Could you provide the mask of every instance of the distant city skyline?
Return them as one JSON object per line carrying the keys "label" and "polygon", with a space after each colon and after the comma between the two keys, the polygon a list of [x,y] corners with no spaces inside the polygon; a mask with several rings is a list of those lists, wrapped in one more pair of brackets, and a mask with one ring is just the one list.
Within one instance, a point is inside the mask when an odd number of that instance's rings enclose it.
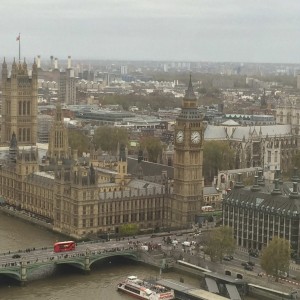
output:
{"label": "distant city skyline", "polygon": [[300,2],[296,0],[254,0],[250,1],[232,0],[151,0],[54,0],[50,1],[28,0],[5,0],[0,2],[1,15],[0,26],[1,40],[0,57],[18,58],[18,44],[17,37],[21,32],[21,56],[30,61],[39,54],[45,60],[52,56],[65,60],[69,54],[75,59],[179,61],[242,62],[269,63],[300,63],[300,43],[299,39],[300,23]]}

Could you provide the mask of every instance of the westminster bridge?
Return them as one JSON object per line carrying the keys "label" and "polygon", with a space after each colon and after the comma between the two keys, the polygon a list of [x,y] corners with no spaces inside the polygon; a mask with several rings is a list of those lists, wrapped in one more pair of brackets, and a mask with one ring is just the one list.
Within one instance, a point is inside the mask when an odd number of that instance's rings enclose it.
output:
{"label": "westminster bridge", "polygon": [[[163,269],[172,265],[173,261],[169,258],[165,258],[164,252],[160,249],[160,245],[153,241],[149,242],[149,237],[145,237],[145,241],[142,239],[136,240],[134,239],[130,240],[110,241],[106,242],[102,241],[77,243],[75,250],[66,252],[54,252],[52,247],[36,249],[34,248],[5,253],[0,254],[0,275],[14,279],[22,285],[26,284],[28,277],[39,269],[45,269],[50,266],[67,265],[74,267],[85,273],[89,273],[93,264],[104,259],[115,257],[121,257],[135,261],[145,263]],[[149,245],[149,251],[144,251],[141,246],[145,244]]]}

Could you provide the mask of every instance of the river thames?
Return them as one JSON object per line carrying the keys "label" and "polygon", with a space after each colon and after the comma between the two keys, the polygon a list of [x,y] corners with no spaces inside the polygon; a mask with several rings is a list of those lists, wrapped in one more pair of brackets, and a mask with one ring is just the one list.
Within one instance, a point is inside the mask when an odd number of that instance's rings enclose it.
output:
{"label": "river thames", "polygon": [[[117,284],[129,275],[135,275],[142,278],[158,277],[160,272],[156,269],[125,260],[111,260],[93,266],[89,275],[84,275],[77,270],[64,268],[60,269],[39,270],[34,275],[34,280],[28,282],[26,287],[20,287],[13,284],[4,277],[0,277],[0,300],[80,300],[84,299],[95,300],[128,300],[133,298],[116,291]],[[31,248],[51,247],[55,241],[61,241],[66,239],[64,237],[42,228],[28,223],[0,212],[0,253],[22,249]],[[170,272],[161,274],[163,278],[170,278],[178,281],[183,278],[184,282],[199,287],[199,281],[192,277],[186,275]]]}

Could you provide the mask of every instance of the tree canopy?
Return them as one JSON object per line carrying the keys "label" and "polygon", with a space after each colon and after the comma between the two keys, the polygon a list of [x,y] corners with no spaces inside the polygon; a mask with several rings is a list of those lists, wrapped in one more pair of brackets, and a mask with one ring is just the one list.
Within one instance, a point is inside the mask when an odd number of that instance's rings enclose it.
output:
{"label": "tree canopy", "polygon": [[203,173],[204,177],[207,182],[211,182],[216,174],[217,175],[219,170],[225,170],[233,168],[234,160],[234,151],[230,147],[228,142],[224,141],[205,141],[203,149]]}
{"label": "tree canopy", "polygon": [[227,226],[223,226],[225,227],[218,227],[212,230],[210,235],[207,236],[205,253],[206,252],[210,257],[212,262],[213,261],[222,261],[224,255],[233,253],[235,249],[235,241],[233,237],[232,230],[233,229]]}
{"label": "tree canopy", "polygon": [[72,150],[75,149],[79,150],[78,151],[78,156],[82,156],[83,151],[84,152],[88,152],[89,150],[89,137],[82,132],[83,131],[72,129],[71,131],[69,128],[68,133],[68,137],[69,145]]}
{"label": "tree canopy", "polygon": [[153,137],[145,137],[141,139],[140,143],[141,149],[145,149],[147,150],[149,155],[148,160],[152,162],[157,162],[158,157],[161,155],[163,147],[161,142],[159,138]]}
{"label": "tree canopy", "polygon": [[93,141],[96,147],[97,148],[101,147],[102,150],[107,151],[112,153],[116,153],[117,151],[117,146],[122,144],[127,145],[128,141],[128,133],[126,128],[113,127],[109,127],[103,126],[102,127],[98,127],[95,132],[94,135]]}
{"label": "tree canopy", "polygon": [[124,224],[120,227],[119,232],[122,235],[128,236],[129,235],[135,235],[137,234],[139,229],[137,224]]}
{"label": "tree canopy", "polygon": [[289,241],[282,238],[274,237],[267,247],[263,250],[261,258],[261,266],[264,271],[269,275],[275,276],[277,282],[281,273],[288,272],[289,268],[290,258],[290,253],[291,253]]}

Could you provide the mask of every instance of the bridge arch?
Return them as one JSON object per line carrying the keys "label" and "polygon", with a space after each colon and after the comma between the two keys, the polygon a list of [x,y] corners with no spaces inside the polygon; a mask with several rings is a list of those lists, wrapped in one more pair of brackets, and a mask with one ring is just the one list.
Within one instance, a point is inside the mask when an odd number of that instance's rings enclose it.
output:
{"label": "bridge arch", "polygon": [[121,257],[128,258],[135,261],[138,261],[138,258],[136,254],[134,253],[122,253],[114,252],[110,252],[108,253],[102,254],[90,257],[90,266],[95,263],[104,259],[111,257]]}
{"label": "bridge arch", "polygon": [[2,269],[0,272],[0,275],[2,275],[6,277],[11,278],[17,281],[20,281],[21,279],[20,273],[18,271],[14,271]]}
{"label": "bridge arch", "polygon": [[55,265],[69,265],[76,268],[81,270],[85,270],[85,263],[84,259],[79,259],[81,260],[67,260],[57,261],[56,260]]}
{"label": "bridge arch", "polygon": [[101,250],[99,251],[91,250],[87,248],[85,252],[78,254],[64,255],[63,257],[57,256],[56,259],[38,260],[31,262],[24,262],[22,261],[20,265],[12,266],[5,268],[4,267],[0,268],[0,276],[1,274],[5,277],[10,278],[17,281],[22,285],[26,283],[28,275],[32,275],[36,270],[52,266],[64,265],[68,265],[74,267],[87,273],[89,273],[92,265],[98,261],[112,257],[121,257],[135,261],[141,261],[140,256],[140,252],[136,249],[129,249],[117,250],[113,249],[106,251]]}

